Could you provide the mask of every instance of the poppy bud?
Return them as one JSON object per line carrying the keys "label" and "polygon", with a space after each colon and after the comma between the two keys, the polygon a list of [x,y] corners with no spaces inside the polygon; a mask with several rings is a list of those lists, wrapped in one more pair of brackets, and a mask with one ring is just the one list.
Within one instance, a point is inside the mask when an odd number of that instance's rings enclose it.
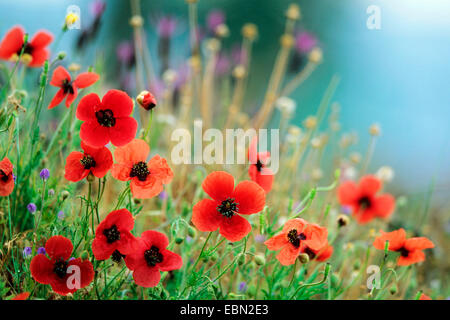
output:
{"label": "poppy bud", "polygon": [[177,244],[181,244],[182,243],[184,239],[180,237],[178,237],[175,239],[175,243]]}
{"label": "poppy bud", "polygon": [[195,238],[196,234],[196,230],[192,227],[189,227],[188,230],[188,235],[193,238]]}
{"label": "poppy bud", "polygon": [[211,260],[212,262],[216,262],[218,260],[218,256],[219,257],[217,252],[214,252],[211,256]]}
{"label": "poppy bud", "polygon": [[148,111],[152,109],[156,106],[156,100],[152,93],[149,92],[144,90],[137,96],[136,100],[139,105],[143,108]]}
{"label": "poppy bud", "polygon": [[86,250],[82,252],[81,255],[81,259],[84,260],[90,259],[89,258],[89,254]]}
{"label": "poppy bud", "polygon": [[70,194],[67,190],[63,190],[61,193],[62,200],[64,200],[68,198]]}
{"label": "poppy bud", "polygon": [[303,253],[299,255],[298,258],[301,263],[304,264],[309,262],[309,258],[308,254],[304,253]]}
{"label": "poppy bud", "polygon": [[133,200],[134,204],[138,205],[141,204],[141,200],[136,198],[133,198]]}
{"label": "poppy bud", "polygon": [[391,294],[392,295],[396,294],[398,290],[397,287],[396,283],[395,285],[394,283],[390,288],[390,290],[389,290]]}
{"label": "poppy bud", "polygon": [[245,256],[244,254],[240,254],[240,255],[237,260],[238,265],[241,266],[244,264],[245,264],[246,258],[245,260]]}
{"label": "poppy bud", "polygon": [[261,255],[256,255],[255,258],[255,263],[258,265],[264,265],[266,263],[265,258]]}
{"label": "poppy bud", "polygon": [[349,217],[346,215],[342,214],[338,216],[337,221],[339,227],[343,227],[347,225],[348,225],[349,221]]}
{"label": "poppy bud", "polygon": [[91,183],[95,181],[95,176],[91,173],[93,172],[89,172],[88,176],[86,178],[89,183]]}
{"label": "poppy bud", "polygon": [[58,53],[57,58],[58,60],[62,60],[66,57],[66,53],[63,51],[62,51]]}

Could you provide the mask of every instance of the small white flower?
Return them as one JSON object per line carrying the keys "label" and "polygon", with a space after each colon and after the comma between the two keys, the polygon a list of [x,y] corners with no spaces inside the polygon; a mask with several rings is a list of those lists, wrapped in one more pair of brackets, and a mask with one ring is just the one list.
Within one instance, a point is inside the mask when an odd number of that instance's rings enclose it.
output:
{"label": "small white flower", "polygon": [[394,171],[391,167],[387,166],[382,166],[384,167],[379,168],[376,174],[377,177],[384,182],[391,182],[394,177]]}
{"label": "small white flower", "polygon": [[293,99],[283,96],[277,99],[275,104],[278,109],[285,115],[287,116],[291,116],[295,111],[296,107],[296,103]]}

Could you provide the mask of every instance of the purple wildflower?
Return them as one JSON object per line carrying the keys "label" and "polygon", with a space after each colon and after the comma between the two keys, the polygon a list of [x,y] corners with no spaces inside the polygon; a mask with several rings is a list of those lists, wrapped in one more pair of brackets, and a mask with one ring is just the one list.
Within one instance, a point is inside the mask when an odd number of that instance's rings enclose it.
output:
{"label": "purple wildflower", "polygon": [[173,34],[176,28],[176,24],[177,24],[176,20],[174,17],[166,16],[167,17],[162,17],[158,22],[157,29],[159,36],[163,38],[170,38]]}
{"label": "purple wildflower", "polygon": [[266,239],[267,238],[263,235],[258,234],[258,236],[257,234],[254,238],[255,241],[259,243],[263,243]]}
{"label": "purple wildflower", "polygon": [[209,30],[213,32],[214,32],[217,27],[225,22],[225,15],[223,11],[219,10],[213,10],[208,14],[207,21],[207,25]]}
{"label": "purple wildflower", "polygon": [[54,196],[55,192],[54,189],[49,189],[48,192],[48,196],[50,197]]}
{"label": "purple wildflower", "polygon": [[247,283],[245,282],[240,282],[239,287],[239,291],[241,292],[245,292],[247,289]]}
{"label": "purple wildflower", "polygon": [[45,168],[41,170],[40,175],[41,179],[46,180],[49,178],[50,174],[48,169],[46,168]]}
{"label": "purple wildflower", "polygon": [[158,197],[162,200],[167,199],[167,195],[168,196],[166,191],[164,189],[159,195]]}
{"label": "purple wildflower", "polygon": [[347,206],[343,205],[342,207],[341,205],[341,209],[342,213],[347,214],[347,215],[351,213],[351,206]]}
{"label": "purple wildflower", "polygon": [[62,211],[60,211],[57,213],[58,219],[63,220],[65,217],[65,213]]}
{"label": "purple wildflower", "polygon": [[37,250],[37,254],[44,254],[45,256],[46,252],[46,251],[44,247],[39,247]]}
{"label": "purple wildflower", "polygon": [[37,206],[33,203],[29,203],[27,206],[27,209],[30,213],[34,214],[32,213],[36,212]]}
{"label": "purple wildflower", "polygon": [[98,17],[101,16],[106,8],[106,4],[105,2],[100,0],[95,0],[97,1],[92,2],[90,6],[90,10],[94,17]]}
{"label": "purple wildflower", "polygon": [[228,72],[230,67],[230,62],[227,56],[223,54],[219,54],[218,58],[217,59],[215,68],[215,72],[218,76],[222,76]]}
{"label": "purple wildflower", "polygon": [[317,40],[315,36],[308,32],[305,31],[297,33],[296,38],[296,48],[299,53],[307,53],[313,49],[316,45],[317,44]]}
{"label": "purple wildflower", "polygon": [[124,64],[129,64],[130,62],[134,57],[134,47],[132,42],[128,41],[121,41],[117,47],[116,52],[117,57],[120,62]]}
{"label": "purple wildflower", "polygon": [[32,248],[30,247],[25,247],[23,251],[23,257],[25,258],[31,255],[32,253]]}

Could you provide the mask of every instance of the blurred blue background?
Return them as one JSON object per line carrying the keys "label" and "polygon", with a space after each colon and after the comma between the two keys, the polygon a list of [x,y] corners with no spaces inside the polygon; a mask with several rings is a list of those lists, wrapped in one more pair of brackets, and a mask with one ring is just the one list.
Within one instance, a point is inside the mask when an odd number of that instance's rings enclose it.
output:
{"label": "blurred blue background", "polygon": [[[427,189],[433,176],[437,178],[436,193],[446,197],[450,188],[450,87],[450,1],[444,0],[383,0],[317,0],[313,1],[231,0],[200,0],[199,7],[200,23],[204,22],[206,14],[212,9],[220,7],[226,14],[226,20],[232,35],[229,43],[239,40],[241,26],[248,21],[258,25],[260,36],[255,46],[249,90],[259,99],[250,102],[255,107],[260,103],[266,86],[264,80],[268,78],[278,49],[278,42],[284,26],[284,13],[289,3],[294,2],[300,5],[302,12],[301,27],[316,34],[324,53],[324,61],[308,80],[292,96],[298,103],[297,113],[292,122],[299,124],[306,116],[314,113],[332,76],[338,74],[341,80],[333,100],[341,104],[341,122],[343,131],[355,130],[360,138],[357,150],[364,153],[369,140],[368,128],[374,121],[381,125],[382,131],[371,166],[372,172],[384,164],[395,168],[395,188],[405,192],[422,192]],[[4,34],[12,25],[21,24],[32,34],[42,27],[58,35],[68,6],[74,4],[80,6],[82,27],[92,19],[89,7],[92,1],[74,1],[48,0],[32,1],[17,0],[13,1],[0,1],[0,35]],[[107,6],[99,36],[95,45],[78,55],[73,55],[73,45],[80,30],[69,30],[61,40],[58,50],[64,50],[74,62],[89,64],[96,53],[115,58],[116,44],[125,39],[131,39],[132,30],[128,23],[130,15],[129,1],[107,1]],[[156,0],[143,2],[143,14],[147,22],[152,18],[168,14],[174,15],[180,20],[176,40],[185,52],[188,44],[187,31],[187,8],[184,0]],[[381,30],[370,30],[365,26],[369,15],[365,12],[369,5],[378,5],[381,10]],[[156,48],[156,32],[148,32],[150,48]],[[108,80],[114,84],[114,73],[109,73]]]}

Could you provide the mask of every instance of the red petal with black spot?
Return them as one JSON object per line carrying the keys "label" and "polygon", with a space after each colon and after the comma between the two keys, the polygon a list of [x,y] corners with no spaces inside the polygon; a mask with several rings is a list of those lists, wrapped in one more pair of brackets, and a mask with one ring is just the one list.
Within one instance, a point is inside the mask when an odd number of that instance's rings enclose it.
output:
{"label": "red petal with black spot", "polygon": [[160,281],[161,276],[160,271],[170,271],[180,269],[182,266],[182,258],[177,254],[166,249],[169,243],[167,236],[165,234],[155,231],[144,231],[139,239],[138,237],[135,249],[132,253],[126,256],[125,261],[128,268],[133,271],[133,277],[136,284],[143,287],[155,287]]}
{"label": "red petal with black spot", "polygon": [[12,171],[13,169],[13,165],[9,159],[5,157],[1,162],[0,160],[0,196],[7,196],[11,194],[14,188],[14,184],[15,184],[13,175]]}
{"label": "red petal with black spot", "polygon": [[111,255],[117,251],[122,255],[128,255],[134,248],[136,241],[135,237],[131,233],[131,231],[134,227],[134,219],[131,213],[126,209],[119,209],[111,212],[98,226],[95,233],[95,238],[92,244],[92,250],[94,255],[97,260],[105,260],[112,256]]}
{"label": "red petal with black spot", "polygon": [[130,117],[133,109],[133,101],[125,92],[118,90],[110,90],[104,96],[101,101],[96,93],[89,94],[82,98],[77,108],[76,115],[79,120],[83,121],[80,130],[80,137],[85,143],[94,147],[101,147],[110,142],[116,146],[122,146],[128,143],[134,139],[136,134],[138,125],[136,120]]}
{"label": "red petal with black spot", "polygon": [[57,293],[63,295],[67,295],[87,286],[91,283],[94,277],[94,271],[91,262],[87,260],[84,261],[79,258],[75,259],[69,259],[73,250],[73,246],[70,240],[62,236],[53,236],[46,242],[45,247],[46,252],[49,258],[43,254],[36,255],[32,260],[30,266],[31,275],[36,281],[42,284],[50,284],[53,290]]}
{"label": "red petal with black spot", "polygon": [[79,181],[87,177],[91,173],[98,178],[103,178],[112,167],[113,163],[113,158],[109,149],[105,147],[95,148],[85,144],[82,140],[81,145],[83,152],[74,151],[70,153],[66,159],[65,170],[65,178],[70,181],[75,182]]}
{"label": "red petal with black spot", "polygon": [[218,229],[220,234],[230,241],[234,242],[243,239],[251,230],[251,225],[242,215],[259,213],[265,207],[265,192],[257,183],[250,181],[242,181],[234,188],[234,177],[228,173],[221,171],[215,171],[208,175],[203,182],[202,186],[204,191],[213,199],[204,199],[197,203],[193,208],[192,223],[201,231],[214,231]]}

